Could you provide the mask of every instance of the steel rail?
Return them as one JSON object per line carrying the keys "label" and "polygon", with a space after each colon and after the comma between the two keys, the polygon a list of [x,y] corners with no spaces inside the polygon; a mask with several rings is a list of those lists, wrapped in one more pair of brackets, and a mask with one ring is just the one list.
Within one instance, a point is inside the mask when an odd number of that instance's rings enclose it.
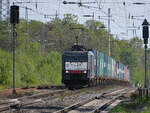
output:
{"label": "steel rail", "polygon": [[116,106],[121,102],[124,100],[118,98],[120,98],[121,97],[125,95],[125,94],[132,93],[136,91],[136,89],[132,90],[131,90],[120,92],[122,93],[118,95],[109,100],[108,98],[108,102],[106,102],[102,105],[97,108],[90,113],[98,113],[96,112],[104,113],[108,113]]}
{"label": "steel rail", "polygon": [[[105,95],[110,93],[111,95],[112,92],[116,92],[117,94],[116,90],[111,90],[113,91],[107,91],[98,95],[98,96],[93,97],[87,100],[76,103],[63,109],[59,110],[53,113],[63,113],[68,112],[75,109],[80,107],[90,102],[95,100],[96,99],[100,99],[100,98],[105,96]],[[123,89],[125,90],[127,89],[125,88]],[[122,88],[122,90],[118,89],[121,91],[123,90]],[[108,103],[108,102],[107,101],[107,103]],[[106,103],[105,102],[105,104],[106,104]]]}

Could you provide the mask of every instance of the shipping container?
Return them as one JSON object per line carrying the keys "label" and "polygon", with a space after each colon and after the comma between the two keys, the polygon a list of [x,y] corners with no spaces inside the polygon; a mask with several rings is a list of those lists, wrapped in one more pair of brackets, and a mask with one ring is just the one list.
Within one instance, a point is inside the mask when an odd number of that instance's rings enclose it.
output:
{"label": "shipping container", "polygon": [[115,60],[111,58],[111,78],[116,79],[117,68],[116,61]]}
{"label": "shipping container", "polygon": [[114,59],[113,61],[114,65],[113,63],[114,67],[113,65],[114,69],[113,78],[116,79],[117,79],[117,63]]}
{"label": "shipping container", "polygon": [[98,63],[99,64],[98,71],[98,75],[103,76],[104,74],[104,54],[100,52],[99,53],[99,57],[98,60],[99,58]]}
{"label": "shipping container", "polygon": [[109,79],[111,75],[111,58],[112,57],[108,56],[107,69],[107,75]]}
{"label": "shipping container", "polygon": [[119,62],[117,62],[117,71],[116,78],[119,79]]}
{"label": "shipping container", "polygon": [[124,80],[127,81],[128,81],[128,70],[126,66],[124,66]]}
{"label": "shipping container", "polygon": [[108,77],[108,56],[104,54],[104,76],[107,77]]}
{"label": "shipping container", "polygon": [[95,75],[94,70],[95,65],[94,67],[94,56],[93,52],[89,51],[88,54],[88,69],[89,71],[90,69],[89,74],[91,77],[92,79]]}
{"label": "shipping container", "polygon": [[94,73],[96,77],[97,74],[97,51],[96,50],[92,50],[92,51],[94,55]]}
{"label": "shipping container", "polygon": [[110,69],[111,74],[110,72],[111,78],[113,78],[114,67],[113,62],[114,64],[112,57],[111,59],[111,69],[110,67],[111,71]]}
{"label": "shipping container", "polygon": [[128,70],[128,79],[129,83],[131,79],[131,72],[129,68]]}
{"label": "shipping container", "polygon": [[121,63],[119,63],[119,80],[124,80],[124,65]]}
{"label": "shipping container", "polygon": [[97,65],[96,70],[98,77],[99,75],[99,51],[97,51],[97,61],[96,59],[97,63],[96,61]]}
{"label": "shipping container", "polygon": [[122,63],[122,80],[124,80],[124,73],[125,75],[124,69],[124,65]]}

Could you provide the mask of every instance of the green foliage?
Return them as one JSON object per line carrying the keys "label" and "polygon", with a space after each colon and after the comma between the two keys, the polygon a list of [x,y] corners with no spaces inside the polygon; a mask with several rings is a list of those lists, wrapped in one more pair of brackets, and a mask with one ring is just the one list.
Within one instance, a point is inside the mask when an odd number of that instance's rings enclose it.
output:
{"label": "green foliage", "polygon": [[[61,84],[61,54],[58,52],[53,52],[45,54],[44,56],[39,54],[35,52],[32,52],[32,54],[33,55],[29,55],[30,52],[29,51],[27,52],[18,50],[17,52],[16,61],[16,86],[18,87],[22,87],[38,85],[43,84]],[[10,88],[12,84],[12,59],[10,53],[7,53],[1,50],[0,51],[0,85],[2,85],[4,87]]]}
{"label": "green foliage", "polygon": [[56,52],[50,52],[52,53],[47,54],[49,55],[43,56],[39,59],[39,63],[38,61],[36,68],[37,66],[37,75],[39,79],[39,80],[43,85],[46,81],[46,83],[56,84],[60,84],[61,82],[61,57],[60,53]]}
{"label": "green foliage", "polygon": [[4,22],[0,21],[0,48],[5,50],[8,51],[10,50],[11,45],[11,41],[9,36],[10,32],[10,28],[8,27],[8,23],[4,21],[2,21]]}
{"label": "green foliage", "polygon": [[4,51],[0,49],[0,85],[1,85],[7,88],[11,86],[12,71],[12,70],[11,67],[12,69],[12,64],[11,60],[12,58],[10,54],[6,52],[4,52]]}
{"label": "green foliage", "polygon": [[70,24],[77,23],[77,16],[75,15],[69,14],[65,14],[64,16],[63,23],[66,24]]}
{"label": "green foliage", "polygon": [[131,101],[124,103],[122,103],[114,108],[113,109],[111,112],[112,113],[149,113],[150,111],[150,99],[146,100],[146,96],[145,98],[143,95],[141,103],[139,103],[139,96],[137,94],[133,94],[131,97]]}
{"label": "green foliage", "polygon": [[143,102],[144,104],[144,108],[142,112],[140,113],[149,113],[150,111],[150,99],[146,100],[147,99],[142,100],[145,102]]}
{"label": "green foliage", "polygon": [[133,72],[133,77],[132,78],[135,83],[138,83],[136,82],[140,83],[144,88],[144,79],[145,75],[144,74],[145,72],[143,71],[145,71],[143,67],[137,67],[132,70],[133,71],[132,74]]}
{"label": "green foliage", "polygon": [[[23,80],[25,84],[30,86],[31,85],[36,84],[34,85],[47,84],[61,84],[61,58],[60,53],[56,52],[46,53],[44,56],[36,53],[35,51],[33,54],[32,52],[32,56],[26,55],[26,53],[24,57],[23,58],[21,54],[21,56],[18,65],[19,66],[18,68],[24,67],[24,69],[19,69],[17,70],[21,72],[17,72],[21,74],[19,75],[22,75],[20,79],[22,82]],[[22,64],[23,64],[23,66],[19,65]]]}
{"label": "green foliage", "polygon": [[[63,19],[56,18],[51,21],[47,23],[43,23],[38,21],[33,20],[29,21],[28,27],[25,20],[20,20],[20,22],[17,26],[17,31],[18,35],[17,40],[17,45],[16,68],[16,78],[17,86],[27,86],[33,85],[50,83],[51,84],[61,84],[61,55],[62,51],[69,47],[73,45],[76,41],[75,37],[79,36],[78,42],[84,45],[88,48],[92,48],[104,53],[108,55],[108,33],[105,26],[101,22],[93,20],[89,20],[83,24],[79,24],[77,20],[77,16],[70,14],[66,14]],[[131,78],[135,83],[139,82],[143,85],[144,75],[144,65],[144,50],[142,46],[142,42],[139,38],[135,37],[129,40],[121,40],[114,38],[111,34],[110,38],[111,44],[111,57],[119,61],[128,66],[131,70]],[[8,23],[4,22],[0,22],[1,26],[0,27],[0,50],[0,59],[0,85],[4,85],[10,87],[12,82],[12,54],[11,56],[12,48],[12,40],[9,36],[10,27],[8,27]],[[83,28],[82,30],[78,29],[71,29],[74,28]]]}
{"label": "green foliage", "polygon": [[133,51],[127,50],[128,49],[125,50],[120,52],[120,62],[121,60],[123,64],[129,67],[131,66],[134,67],[137,65],[137,58],[133,53]]}

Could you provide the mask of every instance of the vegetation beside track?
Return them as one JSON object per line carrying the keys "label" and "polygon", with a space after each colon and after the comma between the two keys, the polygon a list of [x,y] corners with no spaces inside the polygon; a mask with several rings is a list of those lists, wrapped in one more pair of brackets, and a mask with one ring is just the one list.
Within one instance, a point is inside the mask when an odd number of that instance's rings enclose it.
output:
{"label": "vegetation beside track", "polygon": [[[47,53],[47,54],[43,56],[42,55],[36,56],[38,55],[33,52],[30,52],[30,54],[19,50],[17,51],[16,64],[16,86],[18,87],[22,87],[35,86],[43,84],[54,84],[58,85],[61,84],[61,54],[58,52],[52,51],[54,52]],[[10,53],[9,52],[5,52],[1,50],[0,51],[1,55],[0,56],[3,60],[2,61],[0,64],[1,72],[0,71],[1,76],[0,77],[1,89],[7,88],[11,88],[12,82],[12,57]]]}
{"label": "vegetation beside track", "polygon": [[112,113],[150,113],[150,97],[147,102],[146,99],[146,97],[145,99],[144,97],[141,103],[139,103],[139,99],[137,95],[135,93],[135,95],[131,97],[131,101],[123,103],[122,103],[114,108],[111,112]]}
{"label": "vegetation beside track", "polygon": [[[102,52],[108,55],[108,34],[106,29],[102,29],[106,27],[99,21],[89,20],[83,24],[79,24],[75,15],[66,14],[62,20],[58,18],[46,23],[38,22],[40,21],[30,20],[28,24],[28,30],[26,30],[26,21],[21,19],[19,24],[17,25],[17,29],[18,37],[17,35],[16,68],[16,79],[17,87],[25,87],[34,85],[45,84],[61,84],[61,54],[63,50],[71,46],[75,41],[75,35],[80,34],[79,38],[79,42],[83,43],[88,48],[92,48]],[[128,66],[131,70],[131,78],[134,82],[134,83],[138,82],[143,84],[144,78],[143,74],[144,70],[144,50],[142,46],[143,42],[140,38],[136,37],[131,38],[130,40],[126,40],[121,37],[116,38],[111,34],[111,57],[119,61]],[[10,33],[10,26],[4,21],[0,22],[1,26],[0,27],[0,89],[7,88],[12,88],[12,39]],[[83,26],[84,30],[77,30],[79,29],[73,30],[69,28],[75,27],[79,28]]]}

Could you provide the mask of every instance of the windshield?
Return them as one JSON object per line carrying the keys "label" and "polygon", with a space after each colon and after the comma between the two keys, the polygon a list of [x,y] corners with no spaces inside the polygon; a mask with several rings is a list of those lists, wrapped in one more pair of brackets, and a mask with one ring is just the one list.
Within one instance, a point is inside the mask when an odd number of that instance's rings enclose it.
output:
{"label": "windshield", "polygon": [[66,62],[65,65],[65,69],[68,70],[87,70],[87,62]]}

